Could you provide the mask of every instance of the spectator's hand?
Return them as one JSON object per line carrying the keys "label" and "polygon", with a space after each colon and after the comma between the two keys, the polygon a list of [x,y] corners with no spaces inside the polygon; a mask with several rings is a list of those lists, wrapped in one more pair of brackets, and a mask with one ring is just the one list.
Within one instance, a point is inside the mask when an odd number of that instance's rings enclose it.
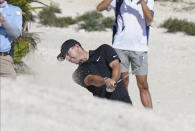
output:
{"label": "spectator's hand", "polygon": [[3,19],[3,17],[1,13],[0,14],[0,23]]}
{"label": "spectator's hand", "polygon": [[1,13],[0,14],[0,23],[3,24],[4,24],[5,21]]}
{"label": "spectator's hand", "polygon": [[109,88],[116,88],[116,84],[115,83],[117,82],[110,78],[107,78],[105,81],[106,86]]}
{"label": "spectator's hand", "polygon": [[140,3],[146,0],[139,0],[138,3]]}

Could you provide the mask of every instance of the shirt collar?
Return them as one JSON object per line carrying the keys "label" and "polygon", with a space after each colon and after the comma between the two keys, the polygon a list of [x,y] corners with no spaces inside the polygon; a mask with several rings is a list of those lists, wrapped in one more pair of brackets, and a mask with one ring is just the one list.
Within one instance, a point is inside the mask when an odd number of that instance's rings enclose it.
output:
{"label": "shirt collar", "polygon": [[5,8],[7,5],[7,1],[4,1],[1,5],[0,3],[0,8]]}
{"label": "shirt collar", "polygon": [[85,62],[96,62],[96,58],[97,56],[96,54],[95,56],[96,52],[95,50],[89,50],[89,59]]}
{"label": "shirt collar", "polygon": [[93,56],[95,53],[95,51],[93,50],[89,50],[89,57]]}
{"label": "shirt collar", "polygon": [[94,57],[93,56],[95,53],[95,51],[91,50],[89,50],[89,59],[83,63],[78,64],[81,65],[85,63],[89,63],[94,61]]}

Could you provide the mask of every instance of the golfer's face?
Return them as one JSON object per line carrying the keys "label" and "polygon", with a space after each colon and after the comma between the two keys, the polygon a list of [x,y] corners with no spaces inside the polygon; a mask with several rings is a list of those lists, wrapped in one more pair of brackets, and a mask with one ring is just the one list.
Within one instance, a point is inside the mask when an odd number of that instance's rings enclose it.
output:
{"label": "golfer's face", "polygon": [[67,54],[66,55],[65,59],[66,57],[66,61],[67,60],[72,63],[78,64],[80,61],[80,56],[78,52],[78,47],[74,46],[75,47],[70,48]]}

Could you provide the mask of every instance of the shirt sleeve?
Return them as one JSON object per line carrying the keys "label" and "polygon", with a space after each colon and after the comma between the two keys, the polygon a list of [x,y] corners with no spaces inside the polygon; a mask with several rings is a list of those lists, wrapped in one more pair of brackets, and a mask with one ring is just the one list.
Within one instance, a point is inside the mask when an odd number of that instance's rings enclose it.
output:
{"label": "shirt sleeve", "polygon": [[118,57],[118,55],[114,49],[110,46],[106,44],[105,44],[101,46],[102,50],[102,54],[103,54],[105,59],[108,64],[109,64],[113,61],[115,60],[119,60],[120,63],[119,55]]}
{"label": "shirt sleeve", "polygon": [[81,67],[78,67],[75,71],[72,76],[73,80],[78,84],[83,87],[86,87],[85,82],[84,84],[84,79],[89,75],[89,71],[88,71]]}
{"label": "shirt sleeve", "polygon": [[22,28],[22,10],[18,7],[15,13],[15,19],[14,24],[21,32]]}
{"label": "shirt sleeve", "polygon": [[147,3],[148,8],[154,13],[154,0],[148,0]]}
{"label": "shirt sleeve", "polygon": [[12,17],[14,18],[5,18],[6,24],[4,26],[6,33],[12,37],[15,38],[19,37],[22,33],[22,12],[20,8],[18,7],[14,7],[10,8],[10,11],[14,13],[13,14]]}
{"label": "shirt sleeve", "polygon": [[109,11],[116,8],[116,0],[112,0],[112,1],[108,7],[107,6],[107,11]]}

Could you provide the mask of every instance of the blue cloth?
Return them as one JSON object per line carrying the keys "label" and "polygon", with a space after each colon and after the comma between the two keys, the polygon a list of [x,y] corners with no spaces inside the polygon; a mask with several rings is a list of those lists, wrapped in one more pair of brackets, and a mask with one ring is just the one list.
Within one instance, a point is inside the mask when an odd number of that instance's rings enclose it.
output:
{"label": "blue cloth", "polygon": [[19,7],[11,5],[12,4],[7,4],[6,0],[3,4],[0,4],[0,12],[6,22],[5,23],[7,24],[3,25],[0,22],[0,52],[9,52],[11,48],[11,44],[15,38],[19,37],[22,33],[22,11]]}

